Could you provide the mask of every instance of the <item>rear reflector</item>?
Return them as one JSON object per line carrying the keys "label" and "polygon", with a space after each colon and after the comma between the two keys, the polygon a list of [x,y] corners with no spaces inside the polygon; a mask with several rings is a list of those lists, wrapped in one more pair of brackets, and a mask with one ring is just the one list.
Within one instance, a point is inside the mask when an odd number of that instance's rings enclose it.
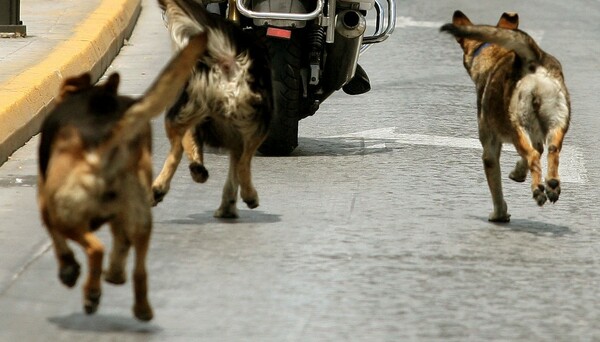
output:
{"label": "rear reflector", "polygon": [[290,39],[291,37],[291,30],[282,29],[280,28],[268,27],[267,30],[267,36],[280,38],[285,39]]}

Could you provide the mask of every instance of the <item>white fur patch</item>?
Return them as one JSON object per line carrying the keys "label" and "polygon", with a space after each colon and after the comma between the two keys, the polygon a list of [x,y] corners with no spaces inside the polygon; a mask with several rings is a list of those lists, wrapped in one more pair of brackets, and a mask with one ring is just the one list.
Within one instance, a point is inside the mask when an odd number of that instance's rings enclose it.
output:
{"label": "white fur patch", "polygon": [[104,191],[105,187],[105,183],[103,179],[93,174],[89,173],[82,174],[78,172],[72,172],[67,177],[65,181],[55,194],[53,200],[58,218],[64,222],[79,222],[91,212],[96,211],[99,205],[97,200]]}
{"label": "white fur patch", "polygon": [[[554,129],[564,127],[568,124],[570,115],[567,100],[566,90],[561,81],[549,74],[548,70],[542,67],[538,67],[535,73],[526,75],[517,84],[511,100],[509,111],[511,115],[511,120],[524,128],[529,134],[529,136],[533,143],[546,143],[546,134]],[[538,105],[537,111],[536,104]]]}
{"label": "white fur patch", "polygon": [[188,44],[189,37],[204,31],[204,28],[200,24],[189,17],[177,6],[168,6],[165,12],[165,17],[166,15],[169,30],[173,41],[179,50],[180,49]]}
{"label": "white fur patch", "polygon": [[176,120],[182,123],[199,122],[209,115],[220,115],[226,119],[246,121],[255,111],[252,105],[261,101],[261,97],[250,89],[249,85],[252,80],[249,70],[252,62],[248,55],[244,53],[237,55],[235,46],[223,32],[202,25],[186,15],[178,6],[168,6],[165,13],[173,41],[179,50],[186,45],[190,36],[202,31],[207,31],[207,53],[202,57],[202,61],[209,69],[208,73],[195,71],[190,81],[187,89],[192,96],[190,101],[183,107]]}

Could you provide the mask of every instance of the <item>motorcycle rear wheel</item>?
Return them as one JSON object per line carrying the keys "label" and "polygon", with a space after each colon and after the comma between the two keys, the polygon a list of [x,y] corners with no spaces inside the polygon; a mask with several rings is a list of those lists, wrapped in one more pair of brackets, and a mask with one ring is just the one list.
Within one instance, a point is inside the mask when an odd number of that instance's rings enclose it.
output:
{"label": "motorcycle rear wheel", "polygon": [[292,35],[291,39],[287,40],[267,37],[266,42],[271,60],[271,67],[273,83],[273,92],[274,108],[269,132],[265,141],[259,148],[259,152],[268,156],[288,156],[298,145],[298,129],[301,107],[302,80],[300,75],[301,61],[301,50],[299,36]]}

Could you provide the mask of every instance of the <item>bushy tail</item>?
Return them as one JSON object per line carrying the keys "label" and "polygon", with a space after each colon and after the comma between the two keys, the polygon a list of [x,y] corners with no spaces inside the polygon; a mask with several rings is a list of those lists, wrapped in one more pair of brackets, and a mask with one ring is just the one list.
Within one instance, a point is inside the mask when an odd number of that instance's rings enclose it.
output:
{"label": "bushy tail", "polygon": [[189,38],[201,32],[206,32],[207,28],[213,24],[214,19],[206,9],[201,5],[192,0],[158,0],[159,7],[163,10],[167,21],[169,31],[175,44],[180,48],[186,45]]}
{"label": "bushy tail", "polygon": [[525,66],[537,65],[540,61],[543,53],[535,41],[529,35],[522,31],[517,29],[509,29],[485,25],[456,25],[448,23],[439,28],[441,32],[445,32],[450,34],[457,38],[463,38],[496,44],[504,48],[515,52],[523,61]]}
{"label": "bushy tail", "polygon": [[197,60],[203,55],[206,49],[207,41],[206,34],[202,33],[192,37],[186,47],[177,53],[170,61],[143,96],[126,111],[122,119],[118,122],[112,137],[112,141],[106,145],[108,149],[135,139],[145,126],[149,120],[163,112],[165,108],[173,103],[185,85],[191,74],[193,68],[196,64]]}

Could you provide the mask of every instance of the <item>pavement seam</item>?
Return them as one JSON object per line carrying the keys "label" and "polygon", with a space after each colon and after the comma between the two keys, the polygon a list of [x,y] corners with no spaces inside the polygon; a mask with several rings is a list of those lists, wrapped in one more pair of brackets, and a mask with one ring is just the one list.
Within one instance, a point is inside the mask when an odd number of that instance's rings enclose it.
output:
{"label": "pavement seam", "polygon": [[30,266],[43,256],[52,246],[52,241],[46,241],[33,255],[31,258],[26,261],[24,265],[20,267],[17,271],[11,278],[9,282],[4,289],[0,290],[0,297],[4,296],[10,289],[27,270]]}

